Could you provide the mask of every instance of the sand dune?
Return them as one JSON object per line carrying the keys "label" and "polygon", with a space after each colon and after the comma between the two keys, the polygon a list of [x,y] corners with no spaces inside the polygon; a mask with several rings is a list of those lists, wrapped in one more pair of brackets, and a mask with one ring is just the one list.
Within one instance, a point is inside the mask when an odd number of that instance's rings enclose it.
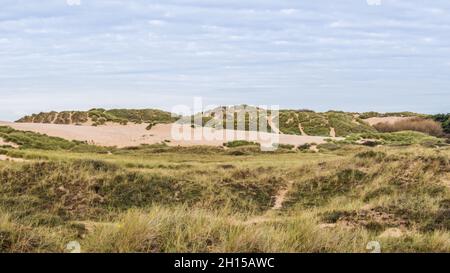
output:
{"label": "sand dune", "polygon": [[282,134],[262,133],[227,130],[216,130],[212,128],[192,128],[186,125],[162,124],[155,125],[151,130],[146,130],[147,124],[133,124],[125,125],[111,124],[96,127],[92,126],[63,125],[57,124],[24,123],[0,122],[0,126],[9,126],[17,130],[31,131],[57,137],[73,140],[86,141],[95,145],[124,147],[129,146],[137,146],[141,144],[153,144],[169,140],[168,145],[175,145],[185,146],[202,145],[219,146],[226,142],[234,140],[245,140],[258,142],[264,144],[272,141],[276,143],[297,145],[301,145],[307,143],[315,143],[320,144],[325,142],[326,137],[288,135]]}

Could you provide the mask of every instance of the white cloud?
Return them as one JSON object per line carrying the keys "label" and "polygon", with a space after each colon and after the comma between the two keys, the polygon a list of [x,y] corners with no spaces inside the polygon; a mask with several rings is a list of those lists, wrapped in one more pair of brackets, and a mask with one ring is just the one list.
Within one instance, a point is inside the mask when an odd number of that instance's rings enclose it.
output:
{"label": "white cloud", "polygon": [[290,43],[289,41],[281,40],[276,40],[278,41],[274,41],[273,44],[278,45],[289,45]]}
{"label": "white cloud", "polygon": [[81,0],[66,0],[67,5],[72,6],[77,6],[81,5]]}
{"label": "white cloud", "polygon": [[151,20],[147,22],[149,23],[149,24],[153,26],[164,26],[162,25],[166,24],[166,22],[162,20]]}
{"label": "white cloud", "polygon": [[298,10],[296,9],[283,9],[279,11],[281,12],[280,13],[284,14],[285,15],[291,15],[297,13]]}
{"label": "white cloud", "polygon": [[[35,98],[45,94],[47,106],[57,105],[60,97],[69,94],[89,97],[91,105],[102,104],[102,95],[90,97],[91,93],[112,92],[114,103],[120,104],[121,97],[137,104],[153,103],[135,99],[150,98],[166,94],[174,98],[188,98],[194,95],[204,95],[217,102],[245,101],[264,104],[291,103],[294,108],[306,103],[319,109],[333,108],[342,109],[351,104],[341,98],[354,96],[360,108],[397,107],[404,97],[394,95],[402,89],[418,93],[439,90],[448,90],[450,67],[444,63],[449,57],[450,1],[423,2],[418,0],[404,1],[385,0],[380,7],[370,7],[363,2],[359,5],[344,0],[338,4],[333,0],[314,1],[238,0],[163,0],[148,1],[142,0],[116,1],[82,1],[80,6],[68,7],[65,1],[41,0],[43,1],[8,1],[0,10],[0,117],[14,114],[4,112],[7,106],[4,94],[8,94],[10,101],[31,97],[24,90],[35,93]],[[443,92],[448,95],[432,101],[421,99],[419,104],[431,108],[433,103],[443,104],[450,99],[450,94]],[[390,98],[388,102],[355,95],[372,91]],[[25,113],[33,103],[25,103],[13,106]],[[73,104],[65,102],[64,107],[77,108],[81,100],[74,100]],[[411,99],[407,110],[414,110],[415,105]],[[134,96],[122,95],[132,91]]]}
{"label": "white cloud", "polygon": [[422,38],[422,41],[425,43],[430,44],[435,42],[435,39],[430,37],[424,37],[426,38]]}
{"label": "white cloud", "polygon": [[336,22],[332,22],[329,26],[333,28],[343,28],[350,27],[353,25],[349,23],[344,21],[334,21]]}

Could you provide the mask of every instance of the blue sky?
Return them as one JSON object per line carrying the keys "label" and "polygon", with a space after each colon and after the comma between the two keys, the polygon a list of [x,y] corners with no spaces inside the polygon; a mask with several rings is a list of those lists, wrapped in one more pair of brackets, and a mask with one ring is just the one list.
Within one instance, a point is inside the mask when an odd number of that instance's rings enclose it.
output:
{"label": "blue sky", "polygon": [[407,110],[431,113],[450,111],[450,0],[419,1],[381,0],[381,5],[369,5],[366,0],[270,0],[174,0],[154,1],[82,0],[79,6],[76,0],[0,0],[0,120],[12,120],[24,114],[51,110],[88,109],[94,107],[154,107],[169,110],[176,104],[192,105],[194,96],[203,98],[205,104],[226,105],[230,104],[279,105],[283,108],[324,110],[333,109],[351,111],[394,111]]}

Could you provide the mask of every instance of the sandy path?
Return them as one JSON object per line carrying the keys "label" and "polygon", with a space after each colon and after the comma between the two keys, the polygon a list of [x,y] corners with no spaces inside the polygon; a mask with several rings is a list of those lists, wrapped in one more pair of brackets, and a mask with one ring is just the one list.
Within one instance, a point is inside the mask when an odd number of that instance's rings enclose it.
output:
{"label": "sandy path", "polygon": [[167,145],[172,145],[189,146],[198,145],[221,146],[225,142],[236,140],[243,140],[259,142],[263,144],[271,142],[298,146],[307,143],[315,143],[320,144],[325,142],[326,137],[289,135],[268,133],[263,133],[228,130],[217,130],[213,128],[202,127],[198,128],[192,128],[188,125],[170,124],[160,124],[156,125],[150,130],[146,130],[147,124],[131,124],[127,125],[111,124],[96,127],[92,126],[85,126],[54,124],[26,123],[22,123],[0,122],[0,126],[9,126],[17,130],[31,131],[72,140],[87,141],[94,144],[105,146],[115,146],[120,147],[133,146],[137,146],[141,144],[150,144],[159,143],[166,140],[170,141]]}
{"label": "sandy path", "polygon": [[303,127],[301,123],[298,124],[300,132],[302,136],[308,136],[304,131]]}
{"label": "sandy path", "polygon": [[280,191],[279,192],[275,197],[275,202],[273,207],[272,208],[273,210],[277,210],[282,209],[284,203],[287,195],[291,188],[293,184],[293,182],[291,181],[289,181],[286,187]]}
{"label": "sandy path", "polygon": [[330,136],[332,137],[336,137],[336,135],[335,128],[331,127],[330,128]]}
{"label": "sandy path", "polygon": [[270,114],[270,116],[268,116],[267,120],[270,127],[271,127],[275,134],[282,134],[282,133],[279,129],[273,122],[273,118]]}
{"label": "sandy path", "polygon": [[286,186],[279,191],[275,197],[275,201],[273,206],[262,215],[253,217],[245,221],[239,222],[235,222],[235,223],[243,225],[253,225],[262,223],[267,222],[274,221],[278,220],[270,216],[272,212],[277,211],[283,208],[283,205],[286,199],[287,195],[292,188],[293,184],[293,181],[289,181]]}

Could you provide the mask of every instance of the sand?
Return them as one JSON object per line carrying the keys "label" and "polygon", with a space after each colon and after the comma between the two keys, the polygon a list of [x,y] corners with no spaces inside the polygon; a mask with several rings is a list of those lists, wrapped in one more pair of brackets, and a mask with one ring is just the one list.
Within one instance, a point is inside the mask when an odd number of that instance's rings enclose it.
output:
{"label": "sand", "polygon": [[25,160],[20,158],[14,158],[4,155],[0,155],[0,161],[5,161],[20,162],[25,162]]}
{"label": "sand", "polygon": [[330,128],[330,136],[332,137],[336,137],[336,133],[335,128],[331,127]]}
{"label": "sand", "polygon": [[399,121],[408,120],[414,117],[397,117],[391,116],[393,117],[374,117],[366,119],[363,120],[372,126],[376,124],[383,123],[393,124]]}
{"label": "sand", "polygon": [[8,142],[7,143],[4,139],[0,138],[0,146],[7,146],[7,145],[11,146],[15,148],[18,148],[18,145],[14,143]]}
{"label": "sand", "polygon": [[269,125],[272,129],[274,133],[278,134],[282,134],[282,133],[273,121],[273,117],[270,115],[269,114],[267,121]]}
{"label": "sand", "polygon": [[[87,141],[89,143],[104,146],[115,146],[119,147],[138,146],[141,144],[154,144],[166,141],[168,145],[177,146],[188,146],[199,145],[220,146],[229,141],[238,140],[243,140],[259,142],[264,145],[270,143],[290,144],[296,146],[308,143],[314,143],[318,144],[325,143],[325,139],[329,139],[331,137],[307,136],[290,135],[269,133],[262,133],[228,130],[218,130],[203,127],[193,128],[187,125],[171,124],[160,124],[156,125],[150,130],[146,130],[147,124],[131,124],[127,125],[111,124],[96,127],[89,126],[31,123],[22,123],[0,122],[0,126],[9,126],[17,130],[30,131],[71,140]],[[171,132],[182,132],[184,139]]]}
{"label": "sand", "polygon": [[275,210],[279,210],[283,208],[283,205],[287,197],[287,196],[293,185],[293,181],[289,181],[287,186],[280,191],[275,197],[274,207],[273,205],[272,209]]}

